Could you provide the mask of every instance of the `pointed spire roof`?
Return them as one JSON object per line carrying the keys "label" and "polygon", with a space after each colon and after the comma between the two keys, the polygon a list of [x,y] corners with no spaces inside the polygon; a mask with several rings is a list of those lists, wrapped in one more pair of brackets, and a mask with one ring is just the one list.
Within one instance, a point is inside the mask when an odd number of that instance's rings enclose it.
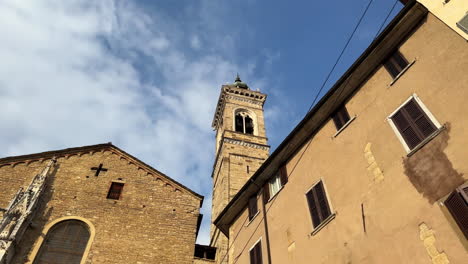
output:
{"label": "pointed spire roof", "polygon": [[232,85],[232,86],[243,89],[249,89],[248,85],[241,80],[239,75],[238,72],[235,80],[233,84]]}

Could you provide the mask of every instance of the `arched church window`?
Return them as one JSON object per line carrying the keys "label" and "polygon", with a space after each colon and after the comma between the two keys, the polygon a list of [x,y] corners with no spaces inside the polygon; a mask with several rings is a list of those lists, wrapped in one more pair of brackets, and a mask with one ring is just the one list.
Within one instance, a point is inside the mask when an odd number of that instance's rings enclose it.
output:
{"label": "arched church window", "polygon": [[235,131],[238,132],[248,134],[254,134],[254,124],[253,120],[247,113],[243,112],[240,112],[235,115]]}
{"label": "arched church window", "polygon": [[76,220],[65,220],[54,225],[48,232],[34,261],[34,264],[44,264],[48,263],[65,264],[80,264],[90,236],[89,228],[86,223]]}

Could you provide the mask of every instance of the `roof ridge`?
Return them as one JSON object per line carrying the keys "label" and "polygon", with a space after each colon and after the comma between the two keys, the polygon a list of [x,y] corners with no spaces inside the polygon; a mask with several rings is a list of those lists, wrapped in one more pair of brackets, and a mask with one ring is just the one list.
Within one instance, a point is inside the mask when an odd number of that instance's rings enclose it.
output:
{"label": "roof ridge", "polygon": [[67,157],[67,154],[74,154],[87,151],[107,149],[113,148],[115,150],[119,152],[119,154],[124,155],[131,159],[135,162],[139,163],[148,170],[151,170],[167,179],[198,198],[200,198],[202,203],[205,197],[195,192],[191,189],[144,162],[132,155],[111,143],[111,142],[106,143],[69,148],[42,152],[34,153],[23,155],[5,157],[0,159],[0,165],[3,164],[14,163],[23,161],[28,160],[38,160],[48,159],[56,156],[57,158],[62,157]]}

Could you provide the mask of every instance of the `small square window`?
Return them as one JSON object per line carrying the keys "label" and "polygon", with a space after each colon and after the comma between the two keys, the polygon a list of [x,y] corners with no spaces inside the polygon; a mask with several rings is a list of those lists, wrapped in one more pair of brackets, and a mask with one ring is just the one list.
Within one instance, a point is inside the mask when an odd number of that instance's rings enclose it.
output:
{"label": "small square window", "polygon": [[313,227],[316,228],[322,223],[329,217],[331,216],[331,212],[327,197],[322,181],[318,182],[310,191],[306,193],[306,196],[311,216],[312,217]]}
{"label": "small square window", "polygon": [[125,183],[113,182],[112,183],[107,196],[107,199],[110,199],[119,200]]}
{"label": "small square window", "polygon": [[402,54],[397,50],[384,62],[384,66],[389,73],[392,77],[394,79],[407,67],[409,63],[408,62]]}
{"label": "small square window", "polygon": [[260,241],[250,250],[249,255],[250,253],[250,264],[262,264],[262,256],[261,241]]}
{"label": "small square window", "polygon": [[434,123],[434,122],[423,109],[414,96],[403,105],[392,115],[391,114],[390,119],[403,139],[407,146],[409,152],[417,146],[426,139],[430,137],[433,133],[437,131],[440,125]]}
{"label": "small square window", "polygon": [[249,221],[253,219],[257,213],[258,212],[257,199],[256,194],[249,199],[248,209],[249,215]]}
{"label": "small square window", "polygon": [[337,131],[341,129],[350,119],[350,117],[346,108],[343,104],[332,116],[332,118],[337,129]]}

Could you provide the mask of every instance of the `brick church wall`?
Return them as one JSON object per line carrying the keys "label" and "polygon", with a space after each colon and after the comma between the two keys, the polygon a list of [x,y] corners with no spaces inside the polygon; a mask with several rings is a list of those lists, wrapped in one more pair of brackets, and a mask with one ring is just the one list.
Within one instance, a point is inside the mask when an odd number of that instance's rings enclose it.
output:
{"label": "brick church wall", "polygon": [[[56,170],[49,176],[47,188],[32,226],[27,230],[21,242],[13,263],[24,263],[31,260],[31,253],[46,224],[63,217],[74,216],[85,218],[94,225],[96,234],[85,263],[193,263],[194,244],[201,197],[198,197],[166,178],[153,172],[149,173],[134,162],[113,151],[103,151],[58,158]],[[3,189],[0,193],[0,208],[5,208],[20,187],[26,187],[34,176],[45,167],[46,161],[37,161],[32,163],[0,164],[0,185]],[[120,200],[106,199],[112,181],[120,181],[125,183]],[[91,169],[102,164],[108,171],[102,172],[96,177]]]}

